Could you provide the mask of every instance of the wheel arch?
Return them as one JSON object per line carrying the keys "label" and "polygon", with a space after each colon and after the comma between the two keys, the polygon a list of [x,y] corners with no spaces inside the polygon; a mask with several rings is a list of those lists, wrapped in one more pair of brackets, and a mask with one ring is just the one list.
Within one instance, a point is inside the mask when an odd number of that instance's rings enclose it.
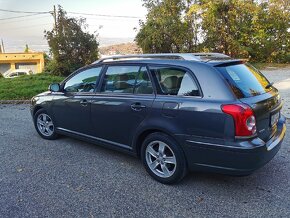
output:
{"label": "wheel arch", "polygon": [[34,107],[33,112],[33,118],[37,112],[38,111],[41,109],[43,109],[43,107],[39,105],[38,105]]}
{"label": "wheel arch", "polygon": [[173,134],[169,131],[162,128],[159,128],[156,127],[152,128],[144,129],[137,134],[134,140],[133,145],[133,149],[136,153],[136,154],[139,158],[141,154],[141,149],[143,141],[144,141],[147,136],[153,133],[160,132],[158,133],[163,133],[170,136],[176,141],[177,140],[173,137],[172,136]]}

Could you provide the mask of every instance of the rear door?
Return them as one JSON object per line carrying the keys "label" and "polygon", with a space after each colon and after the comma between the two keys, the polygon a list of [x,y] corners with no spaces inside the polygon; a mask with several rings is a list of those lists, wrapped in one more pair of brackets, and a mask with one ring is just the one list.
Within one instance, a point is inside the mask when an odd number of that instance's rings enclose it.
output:
{"label": "rear door", "polygon": [[236,96],[241,102],[246,104],[250,106],[253,110],[255,115],[257,127],[257,134],[262,140],[266,141],[273,136],[277,129],[277,123],[280,116],[280,111],[282,107],[281,99],[279,95],[278,90],[272,86],[263,74],[249,64],[241,64],[227,65],[223,65],[217,68],[222,74],[228,83],[232,90]]}
{"label": "rear door", "polygon": [[101,140],[108,141],[111,143],[122,147],[129,148],[137,128],[149,113],[150,113],[151,107],[155,97],[151,81],[145,66],[135,65],[109,65],[106,70],[103,76],[102,82],[97,93],[92,100],[91,107],[91,114],[93,126],[93,135]]}
{"label": "rear door", "polygon": [[154,112],[150,116],[151,120],[158,125],[161,125],[178,137],[187,135],[195,138],[200,141],[200,137],[213,138],[224,138],[224,125],[223,114],[219,113],[220,105],[213,101],[212,102],[204,100],[200,86],[194,72],[184,67],[172,65],[160,65],[150,64],[149,66],[150,72],[154,79],[156,86],[157,96],[153,106]]}

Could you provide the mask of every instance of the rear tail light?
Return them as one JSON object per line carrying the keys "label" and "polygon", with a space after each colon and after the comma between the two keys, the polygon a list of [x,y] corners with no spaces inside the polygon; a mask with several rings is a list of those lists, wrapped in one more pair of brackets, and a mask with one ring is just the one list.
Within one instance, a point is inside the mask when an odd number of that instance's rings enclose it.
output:
{"label": "rear tail light", "polygon": [[248,105],[242,104],[231,104],[227,105],[222,105],[222,107],[221,108],[223,112],[232,116],[234,120],[235,126],[235,136],[242,137],[249,136],[253,136],[256,132],[256,122],[255,117],[253,111]]}

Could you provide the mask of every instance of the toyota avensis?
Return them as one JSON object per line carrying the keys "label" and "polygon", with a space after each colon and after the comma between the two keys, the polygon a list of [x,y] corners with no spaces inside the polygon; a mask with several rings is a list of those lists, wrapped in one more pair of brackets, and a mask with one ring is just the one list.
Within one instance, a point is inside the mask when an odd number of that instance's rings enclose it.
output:
{"label": "toyota avensis", "polygon": [[286,131],[285,117],[281,114],[282,102],[277,89],[256,69],[250,65],[240,60],[235,60],[225,55],[216,53],[194,53],[192,54],[155,54],[123,56],[116,56],[102,59],[73,73],[60,84],[51,84],[48,91],[40,94],[32,98],[31,111],[35,127],[40,136],[45,139],[55,139],[59,135],[67,135],[132,154],[140,157],[147,171],[152,177],[160,182],[169,184],[180,181],[186,174],[188,170],[208,171],[236,175],[247,175],[269,162],[279,150]]}

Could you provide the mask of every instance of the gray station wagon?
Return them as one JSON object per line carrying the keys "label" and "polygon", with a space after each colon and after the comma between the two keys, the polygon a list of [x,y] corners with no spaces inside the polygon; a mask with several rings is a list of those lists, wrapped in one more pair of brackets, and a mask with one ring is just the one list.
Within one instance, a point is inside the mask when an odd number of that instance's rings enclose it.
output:
{"label": "gray station wagon", "polygon": [[216,53],[188,53],[184,54],[158,54],[115,56],[102,59],[73,73],[60,84],[50,84],[49,91],[40,94],[32,98],[31,111],[35,127],[40,136],[45,139],[55,139],[59,135],[67,135],[132,154],[140,157],[147,171],[152,177],[160,182],[169,184],[180,181],[186,174],[188,170],[195,171],[206,171],[237,175],[247,175],[269,162],[279,150],[286,131],[285,119],[281,113],[282,104],[280,96],[276,88],[259,71],[249,64],[239,60],[235,60],[225,55]]}

